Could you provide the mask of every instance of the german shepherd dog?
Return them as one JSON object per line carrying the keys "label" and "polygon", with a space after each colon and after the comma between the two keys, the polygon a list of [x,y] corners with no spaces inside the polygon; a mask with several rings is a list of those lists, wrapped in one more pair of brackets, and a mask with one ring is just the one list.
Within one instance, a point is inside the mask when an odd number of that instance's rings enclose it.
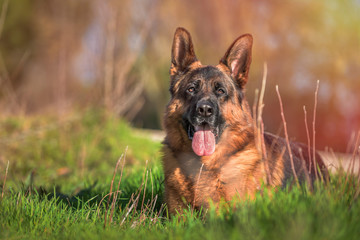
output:
{"label": "german shepherd dog", "polygon": [[280,137],[267,133],[262,134],[263,149],[266,150],[266,158],[258,149],[256,142],[256,127],[244,94],[244,87],[247,82],[250,64],[253,39],[251,34],[245,34],[239,37],[234,41],[216,66],[202,65],[195,54],[191,37],[188,31],[183,28],[178,28],[175,33],[172,47],[170,76],[171,80],[170,87],[171,99],[167,106],[164,119],[164,125],[166,136],[163,145],[163,164],[165,175],[165,198],[170,214],[178,213],[189,204],[196,209],[209,206],[210,201],[216,204],[222,200],[229,201],[235,197],[252,197],[260,190],[263,183],[273,187],[277,186],[284,187],[289,180],[297,179],[303,182],[308,178],[312,183],[317,175],[325,177],[329,175],[326,168],[318,153],[313,161],[305,144],[290,143],[291,152],[286,146],[287,142]]}

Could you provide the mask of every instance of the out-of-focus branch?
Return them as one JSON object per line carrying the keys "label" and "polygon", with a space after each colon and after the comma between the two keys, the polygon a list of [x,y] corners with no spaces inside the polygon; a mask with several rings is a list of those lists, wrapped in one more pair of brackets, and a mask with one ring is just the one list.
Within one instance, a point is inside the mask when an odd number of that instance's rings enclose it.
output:
{"label": "out-of-focus branch", "polygon": [[110,13],[110,17],[108,20],[106,28],[106,37],[105,52],[104,75],[104,104],[107,109],[113,109],[113,100],[112,102],[113,94],[113,84],[112,84],[114,77],[115,52],[116,40],[115,36],[116,34],[116,23],[118,12],[117,8],[109,9]]}
{"label": "out-of-focus branch", "polygon": [[6,17],[8,6],[8,4],[9,0],[5,0],[3,3],[0,17],[0,40],[1,38],[3,29]]}
{"label": "out-of-focus branch", "polygon": [[9,100],[11,106],[7,109],[19,109],[20,105],[18,102],[18,100],[15,92],[11,84],[9,74],[6,68],[1,52],[0,53],[0,90],[2,90],[5,96],[5,100]]}
{"label": "out-of-focus branch", "polygon": [[[3,89],[3,93],[7,97],[5,98],[10,100],[10,104],[14,106],[16,108],[18,104],[15,92],[11,85],[10,80],[9,74],[6,68],[3,57],[1,51],[0,54],[0,89]],[[4,26],[7,13],[8,5],[9,1],[5,0],[3,3],[1,11],[0,20],[0,39],[1,39]]]}
{"label": "out-of-focus branch", "polygon": [[[128,76],[136,61],[140,53],[149,33],[157,11],[157,7],[152,7],[143,22],[142,25],[136,33],[136,39],[135,46],[130,49],[130,47],[120,48],[118,46],[119,44],[117,36],[123,33],[119,32],[119,31],[124,29],[117,26],[119,13],[117,8],[113,9],[109,9],[110,14],[109,15],[110,19],[107,21],[106,32],[105,59],[104,68],[104,102],[106,109],[113,112],[117,115],[133,118],[143,105],[145,101],[141,96],[145,87],[141,79],[129,80]],[[127,45],[129,40],[130,39],[123,39],[122,45]]]}

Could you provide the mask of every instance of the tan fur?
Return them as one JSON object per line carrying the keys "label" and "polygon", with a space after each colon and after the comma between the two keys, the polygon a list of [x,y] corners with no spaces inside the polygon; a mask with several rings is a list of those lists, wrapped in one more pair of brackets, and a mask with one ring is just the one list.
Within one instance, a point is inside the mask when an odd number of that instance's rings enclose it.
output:
{"label": "tan fur", "polygon": [[[193,208],[208,207],[210,202],[218,203],[222,200],[229,201],[236,197],[242,198],[253,197],[257,191],[261,190],[261,186],[265,183],[269,186],[284,186],[288,181],[293,179],[290,157],[285,140],[272,134],[265,133],[262,139],[255,139],[256,131],[249,107],[245,98],[241,101],[235,97],[228,100],[220,100],[221,113],[227,125],[216,145],[215,151],[212,155],[199,157],[193,152],[190,139],[182,124],[182,117],[190,108],[189,103],[180,94],[184,91],[181,87],[186,75],[197,69],[205,67],[195,58],[190,36],[184,28],[176,32],[173,47],[173,61],[181,67],[172,64],[170,72],[172,81],[172,97],[166,109],[164,120],[166,135],[163,147],[163,164],[165,176],[165,200],[171,214],[181,211],[190,204]],[[296,174],[302,182],[308,174],[312,182],[315,178],[316,168],[312,167],[308,173],[304,170],[303,166],[309,169],[309,156],[304,156],[305,160],[301,158],[301,154],[305,154],[304,145],[291,143]],[[221,63],[215,67],[223,73],[223,79],[231,89],[242,88],[247,81],[247,74],[250,63],[246,65],[245,73],[237,74],[232,73],[227,64]],[[182,58],[178,57],[181,39],[191,46],[187,46],[189,56],[184,57],[188,65],[182,66]],[[327,178],[327,171],[320,157],[316,154],[316,161],[324,177]],[[256,141],[262,141],[266,150],[266,158],[256,147]],[[230,49],[226,52],[233,58],[235,53]],[[185,74],[179,72],[177,68],[186,69]],[[231,61],[225,56],[221,62]],[[244,35],[244,38],[250,39],[251,35]],[[204,94],[208,94],[208,90],[204,89]],[[231,46],[239,46],[237,42]],[[239,81],[233,81],[237,77]],[[213,81],[207,78],[207,82]]]}
{"label": "tan fur", "polygon": [[[227,129],[223,134],[222,139],[217,145],[215,153],[210,156],[199,157],[192,153],[191,143],[181,125],[175,123],[179,120],[174,116],[180,116],[174,109],[171,103],[165,118],[166,125],[170,125],[167,129],[167,136],[166,141],[169,141],[176,145],[178,150],[172,150],[165,144],[163,148],[163,160],[165,175],[165,194],[166,200],[169,210],[172,214],[183,209],[188,203],[192,204],[194,208],[199,208],[202,206],[208,207],[210,200],[216,203],[222,199],[228,201],[237,196],[242,197],[253,196],[261,187],[265,180],[266,175],[264,171],[262,159],[255,146],[253,127],[249,121],[234,123],[234,127]],[[284,165],[281,151],[277,151],[272,154],[269,148],[270,159],[269,160],[272,169],[272,185],[274,186],[282,184],[284,176],[283,171]],[[232,112],[229,107],[227,115],[230,122],[236,119],[245,119],[245,115],[235,109]],[[232,153],[233,149],[238,147],[239,144],[244,146],[241,152]],[[175,121],[174,127],[167,120]],[[231,156],[226,156],[231,152]]]}

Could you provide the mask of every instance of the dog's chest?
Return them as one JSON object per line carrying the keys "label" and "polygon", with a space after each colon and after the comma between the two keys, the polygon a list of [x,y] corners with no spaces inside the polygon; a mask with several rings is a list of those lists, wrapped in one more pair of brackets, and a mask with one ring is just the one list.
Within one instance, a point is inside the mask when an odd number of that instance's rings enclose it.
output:
{"label": "dog's chest", "polygon": [[219,168],[209,168],[206,164],[202,164],[198,159],[189,159],[181,163],[182,172],[185,174],[192,184],[191,190],[193,193],[193,199],[187,199],[197,206],[203,205],[208,206],[210,200],[216,203],[223,199],[227,201],[231,200],[234,196],[243,197],[247,192],[247,188],[252,186],[254,184],[249,184],[248,177],[249,172],[247,168],[241,164],[237,163],[224,165]]}

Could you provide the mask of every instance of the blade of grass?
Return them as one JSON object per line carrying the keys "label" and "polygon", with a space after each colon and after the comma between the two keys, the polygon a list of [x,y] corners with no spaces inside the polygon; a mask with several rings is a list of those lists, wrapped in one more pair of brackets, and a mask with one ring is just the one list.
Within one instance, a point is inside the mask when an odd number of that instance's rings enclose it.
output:
{"label": "blade of grass", "polygon": [[308,172],[305,164],[305,160],[303,156],[302,150],[303,149],[299,148],[299,152],[301,160],[302,166],[306,179],[307,186],[309,187],[310,191],[313,191],[312,184],[310,179],[309,172]]}
{"label": "blade of grass", "polygon": [[144,203],[146,192],[147,183],[148,177],[148,169],[146,172],[145,183],[143,191],[143,196],[141,208],[140,214],[142,214],[144,209]]}
{"label": "blade of grass", "polygon": [[350,161],[349,165],[347,169],[347,173],[345,182],[346,184],[351,176],[351,175],[355,174],[355,168],[354,170],[356,156],[360,142],[360,130],[357,135],[356,140],[354,145],[354,149],[352,155],[350,159]]}
{"label": "blade of grass", "polygon": [[291,164],[291,166],[296,183],[299,188],[299,183],[297,175],[295,169],[294,164],[293,157],[290,145],[290,143],[287,130],[287,125],[284,114],[283,105],[281,97],[279,91],[278,85],[276,85],[276,90],[279,101],[281,112],[282,121],[284,126],[285,137],[288,150],[290,158]]}
{"label": "blade of grass", "polygon": [[128,145],[125,150],[125,152],[123,158],[123,162],[120,173],[120,177],[118,183],[116,193],[113,199],[112,208],[111,206],[110,220],[112,221],[113,214],[115,209],[115,205],[119,194],[121,194],[121,191],[119,191],[122,178],[123,174],[123,172],[125,164],[126,154],[128,149]]}
{"label": "blade of grass", "polygon": [[305,105],[303,106],[304,114],[304,119],[306,131],[307,137],[308,152],[309,160],[309,167],[308,172],[311,173],[312,162],[311,149],[310,135],[308,126],[307,117],[307,113]]}
{"label": "blade of grass", "polygon": [[136,198],[133,202],[132,204],[126,213],[120,224],[121,227],[124,223],[125,221],[125,220],[128,216],[134,207],[135,207],[135,210],[137,205],[137,204],[140,197],[140,191]]}
{"label": "blade of grass", "polygon": [[111,201],[112,192],[113,186],[114,181],[118,167],[123,156],[123,153],[118,160],[115,167],[112,180],[111,183],[109,194],[109,196],[106,209],[105,214],[104,224],[104,228],[106,227],[107,223],[107,217],[108,213],[109,205]]}
{"label": "blade of grass", "polygon": [[265,61],[264,66],[264,72],[262,80],[262,84],[260,92],[259,100],[258,105],[257,123],[258,128],[260,128],[260,126],[262,119],[262,114],[264,106],[264,105],[263,101],[265,92],[267,76],[267,64]]}
{"label": "blade of grass", "polygon": [[202,172],[202,170],[204,165],[202,162],[202,164],[199,171],[199,175],[197,180],[196,185],[194,189],[194,196],[193,205],[191,211],[191,213],[192,215],[195,207],[196,201],[196,187],[198,186]]}
{"label": "blade of grass", "polygon": [[260,96],[258,89],[256,89],[255,94],[255,98],[253,108],[253,115],[255,138],[255,142],[257,149],[257,150],[262,157],[262,161],[264,165],[264,169],[266,177],[266,182],[267,184],[271,184],[271,177],[267,160],[267,156],[265,144],[264,139],[264,127],[262,117],[263,110],[264,106],[265,106],[263,101],[266,87],[267,73],[267,64],[265,61],[264,66],[264,71],[260,93]]}
{"label": "blade of grass", "polygon": [[[141,186],[144,186],[143,193],[143,197],[142,202],[141,209],[140,213],[142,213],[144,204],[146,189],[147,184],[148,170],[147,171],[148,160],[146,160],[146,163],[144,171],[143,178],[142,182],[143,182]],[[139,194],[141,194],[141,190],[143,189],[140,189]]]}
{"label": "blade of grass", "polygon": [[315,93],[314,105],[313,116],[312,128],[313,136],[313,161],[315,173],[316,179],[318,179],[318,174],[316,160],[316,147],[315,140],[316,132],[315,127],[316,119],[317,101],[318,92],[319,88],[319,80],[317,80],[317,83]]}
{"label": "blade of grass", "polygon": [[268,163],[268,160],[266,148],[264,137],[264,125],[262,119],[261,120],[261,140],[262,150],[264,162],[265,169],[267,180],[267,184],[272,185],[272,180]]}
{"label": "blade of grass", "polygon": [[[358,182],[360,185],[360,145],[359,145],[357,150],[358,154],[357,153],[358,157]],[[360,186],[359,187],[360,189]]]}
{"label": "blade of grass", "polygon": [[3,199],[5,188],[6,181],[8,172],[9,165],[9,161],[8,161],[5,173],[4,181],[2,189],[1,199]]}

